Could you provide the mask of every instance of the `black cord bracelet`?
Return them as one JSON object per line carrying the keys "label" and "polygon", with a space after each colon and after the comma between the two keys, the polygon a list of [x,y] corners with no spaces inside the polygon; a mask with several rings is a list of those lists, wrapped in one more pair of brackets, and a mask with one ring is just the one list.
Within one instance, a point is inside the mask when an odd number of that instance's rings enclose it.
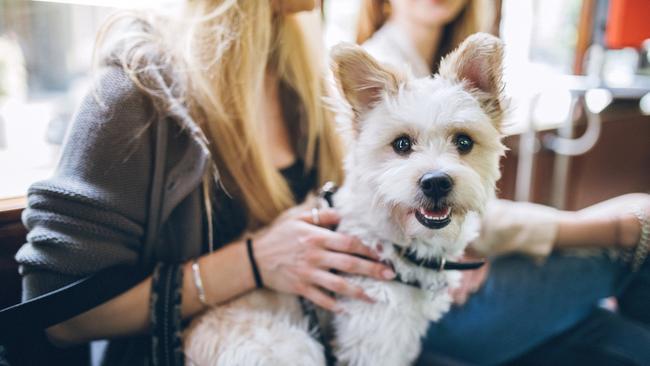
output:
{"label": "black cord bracelet", "polygon": [[247,237],[246,242],[247,250],[249,259],[254,277],[256,288],[260,289],[265,287],[263,282],[256,262],[254,256],[252,244],[252,239]]}

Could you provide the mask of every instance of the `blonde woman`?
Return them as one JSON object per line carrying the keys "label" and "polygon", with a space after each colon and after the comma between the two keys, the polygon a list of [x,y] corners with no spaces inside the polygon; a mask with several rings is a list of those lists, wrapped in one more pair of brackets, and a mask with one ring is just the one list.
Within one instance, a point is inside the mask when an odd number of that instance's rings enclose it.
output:
{"label": "blonde woman", "polygon": [[[566,212],[535,204],[495,199],[486,210],[479,239],[472,246],[484,255],[494,256],[490,266],[465,276],[463,285],[452,294],[459,306],[446,315],[440,323],[433,324],[424,345],[426,357],[453,358],[453,363],[486,364],[578,365],[644,365],[650,363],[650,266],[647,262],[637,273],[631,271],[629,262],[613,259],[602,250],[635,252],[635,248],[648,244],[641,234],[641,226],[649,226],[650,196],[646,194],[633,194],[615,198],[577,212]],[[370,53],[381,61],[407,67],[417,76],[423,77],[435,72],[441,59],[469,34],[485,29],[491,19],[489,2],[481,0],[362,0],[357,39]],[[621,312],[615,314],[597,307],[599,300],[610,296],[618,296]],[[564,255],[562,250],[569,248],[580,255]],[[600,248],[588,256],[585,247]]]}
{"label": "blonde woman", "polygon": [[[298,12],[313,10],[315,0],[190,0],[181,19],[135,16],[117,17],[104,30],[107,52],[96,89],[87,96],[77,113],[59,165],[53,178],[32,185],[24,218],[29,230],[28,241],[16,255],[23,273],[24,300],[31,299],[107,267],[144,262],[140,247],[148,229],[144,224],[152,214],[162,223],[158,241],[150,254],[154,274],[130,290],[89,311],[48,329],[48,335],[56,344],[69,345],[105,338],[111,339],[105,361],[109,364],[135,365],[169,356],[182,363],[182,353],[159,355],[156,350],[165,339],[150,340],[149,332],[156,338],[162,326],[165,336],[179,332],[180,323],[209,306],[222,304],[258,286],[277,291],[298,294],[327,309],[336,311],[336,302],[325,290],[365,299],[365,293],[329,270],[334,269],[388,280],[395,275],[390,268],[366,258],[375,256],[355,239],[326,229],[339,221],[335,210],[314,210],[302,202],[307,193],[327,181],[341,182],[341,154],[331,115],[321,102],[326,93],[317,43],[308,41]],[[166,146],[165,175],[160,211],[149,212],[149,198],[157,146]],[[170,129],[163,143],[155,133],[163,123]],[[126,23],[125,31],[113,31],[116,25]],[[161,295],[173,301],[164,304]]]}

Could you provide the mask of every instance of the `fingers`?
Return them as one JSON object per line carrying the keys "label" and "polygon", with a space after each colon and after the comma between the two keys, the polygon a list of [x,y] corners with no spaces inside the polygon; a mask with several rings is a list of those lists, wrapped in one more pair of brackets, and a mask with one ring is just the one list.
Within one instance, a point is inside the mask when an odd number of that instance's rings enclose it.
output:
{"label": "fingers", "polygon": [[450,289],[450,294],[453,300],[456,305],[462,305],[466,303],[470,296],[479,291],[487,278],[488,270],[487,264],[484,268],[478,269],[470,272],[464,273],[460,285],[454,289]]}
{"label": "fingers", "polygon": [[353,274],[371,277],[381,280],[390,280],[395,277],[395,273],[391,268],[384,264],[364,259],[346,254],[328,251],[320,251],[317,261],[321,268],[333,269],[348,273],[349,274]]}
{"label": "fingers", "polygon": [[308,299],[317,305],[327,310],[334,312],[340,312],[341,309],[338,306],[336,300],[332,297],[326,294],[315,286],[307,286],[300,294],[304,297]]}
{"label": "fingers", "polygon": [[479,280],[477,281],[476,290],[480,289],[487,279],[490,267],[490,263],[488,262],[482,267],[484,268],[479,268],[479,272],[478,274]]}
{"label": "fingers", "polygon": [[340,252],[359,255],[377,260],[381,259],[372,249],[362,244],[359,239],[338,233],[334,232],[327,232],[323,242],[325,248]]}
{"label": "fingers", "polygon": [[312,210],[302,211],[298,218],[313,225],[324,227],[329,227],[337,225],[340,221],[340,217],[335,209],[329,208],[322,208],[315,211]]}
{"label": "fingers", "polygon": [[473,275],[473,279],[471,283],[470,282],[470,287],[471,293],[477,292],[483,285],[487,279],[489,271],[490,265],[487,261],[484,266],[474,271]]}
{"label": "fingers", "polygon": [[[354,254],[378,260],[379,256],[371,249],[361,243],[361,241],[355,238],[328,230],[318,232],[322,235],[322,241],[325,247],[332,250]],[[302,212],[298,218],[315,226],[315,221],[318,221],[317,225],[326,228],[339,224],[340,217],[334,209],[327,208],[315,210]]]}
{"label": "fingers", "polygon": [[467,301],[468,297],[469,294],[465,291],[459,291],[457,292],[452,294],[452,296],[454,304],[459,305],[464,305]]}
{"label": "fingers", "polygon": [[463,278],[463,280],[459,286],[450,290],[450,294],[453,300],[454,304],[458,305],[462,305],[467,301],[470,292],[467,285],[467,283]]}
{"label": "fingers", "polygon": [[371,303],[375,303],[372,299],[366,295],[362,288],[351,284],[342,277],[324,270],[318,270],[310,272],[309,280],[313,283],[321,287],[341,295],[357,299]]}
{"label": "fingers", "polygon": [[463,305],[467,300],[473,291],[470,289],[472,281],[467,274],[463,274],[463,277],[459,286],[450,290],[450,295],[452,296],[453,302],[457,305]]}

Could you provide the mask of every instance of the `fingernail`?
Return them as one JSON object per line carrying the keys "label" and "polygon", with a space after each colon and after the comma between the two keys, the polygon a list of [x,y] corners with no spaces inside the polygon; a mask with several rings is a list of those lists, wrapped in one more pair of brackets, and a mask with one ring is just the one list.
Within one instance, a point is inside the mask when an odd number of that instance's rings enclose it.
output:
{"label": "fingernail", "polygon": [[376,301],[365,293],[364,292],[365,301],[372,304],[376,303]]}
{"label": "fingernail", "polygon": [[382,271],[382,275],[385,279],[390,280],[394,278],[395,278],[395,272],[389,269],[386,269]]}

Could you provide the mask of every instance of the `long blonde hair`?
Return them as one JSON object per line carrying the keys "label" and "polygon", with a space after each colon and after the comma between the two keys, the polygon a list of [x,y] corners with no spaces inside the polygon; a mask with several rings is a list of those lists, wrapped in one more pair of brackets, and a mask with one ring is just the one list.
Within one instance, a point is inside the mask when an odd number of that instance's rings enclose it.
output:
{"label": "long blonde hair", "polygon": [[[285,180],[273,165],[269,156],[262,151],[263,141],[259,127],[264,117],[259,115],[258,110],[266,67],[274,67],[280,81],[297,97],[301,118],[299,135],[303,140],[293,143],[304,147],[295,152],[304,160],[306,169],[316,168],[319,184],[331,180],[340,183],[342,179],[340,144],[333,123],[333,116],[323,103],[326,87],[318,44],[307,41],[300,15],[274,15],[270,1],[232,0],[192,0],[187,2],[185,15],[179,21],[173,22],[166,17],[141,15],[126,15],[140,25],[138,29],[125,32],[119,39],[121,44],[116,58],[137,85],[154,97],[163,113],[172,113],[183,118],[183,112],[200,127],[198,131],[190,131],[206,141],[219,175],[219,182],[230,195],[241,200],[247,212],[249,228],[269,223],[283,211],[295,204],[293,196]],[[123,14],[109,21],[101,32],[99,44],[103,43],[104,37],[118,20],[125,19]],[[169,89],[161,91],[158,72],[164,70],[164,85]]]}
{"label": "long blonde hair", "polygon": [[[457,47],[465,38],[474,33],[487,30],[488,19],[490,18],[489,9],[485,0],[468,0],[466,5],[458,16],[444,27],[443,37],[437,55],[438,60]],[[358,44],[362,44],[370,38],[376,31],[380,29],[391,16],[391,8],[389,0],[362,0],[360,10],[357,26],[356,41]]]}

